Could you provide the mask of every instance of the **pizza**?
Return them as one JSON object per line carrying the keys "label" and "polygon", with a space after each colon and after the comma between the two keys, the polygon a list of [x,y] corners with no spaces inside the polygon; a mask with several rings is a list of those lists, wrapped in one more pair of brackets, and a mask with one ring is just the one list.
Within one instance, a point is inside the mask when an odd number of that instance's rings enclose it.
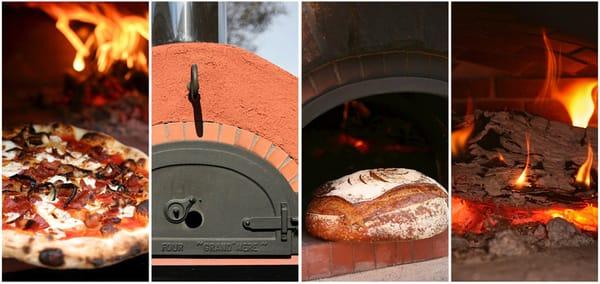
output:
{"label": "pizza", "polygon": [[2,215],[3,257],[11,257],[37,266],[60,269],[75,268],[97,268],[113,264],[148,251],[148,197],[148,158],[143,152],[124,145],[108,135],[58,123],[48,125],[29,125],[2,132]]}

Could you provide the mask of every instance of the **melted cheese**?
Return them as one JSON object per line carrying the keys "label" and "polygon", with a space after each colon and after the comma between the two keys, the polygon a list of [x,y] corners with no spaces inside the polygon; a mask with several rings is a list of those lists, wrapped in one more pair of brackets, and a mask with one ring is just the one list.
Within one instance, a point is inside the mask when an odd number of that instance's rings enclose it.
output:
{"label": "melted cheese", "polygon": [[2,176],[6,177],[10,177],[21,172],[22,171],[29,168],[29,167],[17,162],[10,162],[7,164],[2,166]]}
{"label": "melted cheese", "polygon": [[117,217],[122,218],[130,218],[134,216],[135,210],[136,209],[135,207],[131,205],[127,205],[126,207],[122,208],[119,209],[119,213],[117,216]]}
{"label": "melted cheese", "polygon": [[82,169],[94,171],[103,166],[102,165],[102,164],[92,161],[89,156],[85,155],[81,155],[75,158],[68,156],[63,159],[63,162],[77,167]]}
{"label": "melted cheese", "polygon": [[49,224],[51,228],[62,230],[83,226],[85,224],[80,220],[72,217],[68,212],[61,209],[57,208],[52,204],[42,201],[40,202],[36,202],[35,205],[37,213]]}
{"label": "melted cheese", "polygon": [[93,188],[95,188],[96,180],[94,178],[88,177],[84,177],[83,180],[85,184]]}
{"label": "melted cheese", "polygon": [[20,148],[18,145],[13,142],[9,140],[3,140],[2,143],[2,158],[8,160],[13,160],[17,153],[16,151],[8,151],[16,148]]}
{"label": "melted cheese", "polygon": [[87,204],[83,207],[91,213],[95,213],[102,214],[108,210],[104,207],[102,207],[102,203],[101,203],[97,200],[93,200],[95,201],[91,204]]}
{"label": "melted cheese", "polygon": [[40,162],[44,160],[46,160],[50,163],[60,159],[58,159],[52,155],[45,152],[44,152],[37,154],[35,158],[38,162]]}
{"label": "melted cheese", "polygon": [[44,230],[47,235],[51,235],[52,236],[56,239],[61,239],[66,237],[66,235],[63,231],[59,230],[49,227]]}
{"label": "melted cheese", "polygon": [[12,222],[19,218],[21,215],[21,214],[14,212],[9,212],[2,214],[6,217],[6,221],[4,222],[8,223]]}

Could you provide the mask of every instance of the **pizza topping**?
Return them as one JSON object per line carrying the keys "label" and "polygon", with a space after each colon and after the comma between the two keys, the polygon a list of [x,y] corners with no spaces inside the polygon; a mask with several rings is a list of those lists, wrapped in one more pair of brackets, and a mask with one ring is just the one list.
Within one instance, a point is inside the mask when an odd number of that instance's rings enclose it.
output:
{"label": "pizza topping", "polygon": [[18,182],[19,186],[19,191],[23,192],[27,192],[32,189],[36,187],[37,181],[33,178],[25,174],[16,174],[12,176],[11,175],[10,180],[12,180]]}
{"label": "pizza topping", "polygon": [[13,222],[15,221],[22,216],[21,214],[14,212],[8,212],[3,214],[3,216],[7,218],[5,220],[4,222],[8,224]]}
{"label": "pizza topping", "polygon": [[68,208],[75,209],[79,209],[84,208],[88,201],[92,200],[94,196],[93,192],[89,191],[80,191],[76,196],[69,204],[68,202]]}
{"label": "pizza topping", "polygon": [[102,216],[100,214],[96,213],[91,213],[93,214],[88,214],[85,220],[85,225],[89,228],[94,228],[100,225],[101,220]]}
{"label": "pizza topping", "polygon": [[124,159],[127,152],[111,151],[104,141],[109,137],[100,133],[73,133],[70,128],[56,124],[51,126],[24,127],[15,135],[3,138],[3,223],[10,228],[23,230],[57,239],[86,236],[110,235],[119,230],[138,228],[147,224],[148,212],[147,188],[148,184],[148,172],[146,168],[146,159]]}
{"label": "pizza topping", "polygon": [[148,216],[149,210],[149,203],[147,199],[139,203],[136,207],[136,213],[140,214],[144,216]]}
{"label": "pizza topping", "polygon": [[39,163],[38,165],[33,168],[28,168],[22,173],[32,177],[39,182],[46,180],[46,179],[55,175],[60,165],[60,161],[49,162],[45,160]]}
{"label": "pizza topping", "polygon": [[56,199],[57,191],[56,187],[53,183],[49,182],[39,184],[35,189],[28,192],[28,196],[33,193],[42,193],[37,196],[41,199],[40,200],[47,202],[52,202]]}
{"label": "pizza topping", "polygon": [[64,203],[63,208],[67,208],[69,205],[69,204],[74,198],[76,196],[78,187],[74,184],[70,183],[63,183],[65,184],[61,184],[58,186],[59,190],[61,190],[59,194],[61,194],[65,190],[69,192],[66,200]]}
{"label": "pizza topping", "polygon": [[123,208],[120,208],[120,210],[118,216],[118,217],[123,218],[129,218],[133,217],[136,209],[136,207],[131,205],[128,205]]}
{"label": "pizza topping", "polygon": [[78,219],[73,218],[68,212],[58,208],[51,204],[43,202],[36,202],[35,205],[38,213],[52,228],[62,230],[68,229],[84,225],[82,221]]}
{"label": "pizza topping", "polygon": [[106,223],[108,224],[104,224],[100,229],[101,234],[104,236],[111,235],[117,231],[117,230],[113,224],[111,223]]}
{"label": "pizza topping", "polygon": [[2,175],[8,177],[13,176],[29,168],[29,167],[22,164],[18,162],[11,162],[2,166]]}
{"label": "pizza topping", "polygon": [[110,179],[116,176],[120,173],[120,171],[119,167],[111,163],[108,164],[108,165],[99,171],[97,172],[96,176],[101,179]]}
{"label": "pizza topping", "polygon": [[28,145],[37,146],[45,144],[49,141],[47,133],[37,133],[30,135],[27,140]]}
{"label": "pizza topping", "polygon": [[12,160],[14,159],[18,151],[22,149],[22,148],[13,142],[9,140],[3,140],[2,143],[2,157],[3,159]]}
{"label": "pizza topping", "polygon": [[69,180],[66,177],[58,175],[55,175],[47,180],[47,182],[52,183],[56,183],[58,182],[65,183]]}
{"label": "pizza topping", "polygon": [[3,200],[3,212],[14,212],[20,214],[24,214],[31,209],[31,205],[28,201],[26,196],[18,195],[20,196],[9,196]]}

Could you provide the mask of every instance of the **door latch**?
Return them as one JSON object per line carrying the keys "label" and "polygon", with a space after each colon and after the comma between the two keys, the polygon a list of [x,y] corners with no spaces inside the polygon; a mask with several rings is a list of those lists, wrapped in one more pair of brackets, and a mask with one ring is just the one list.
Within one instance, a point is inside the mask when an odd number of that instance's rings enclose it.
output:
{"label": "door latch", "polygon": [[297,230],[298,221],[298,217],[289,217],[289,210],[288,205],[285,201],[280,204],[280,216],[268,217],[247,217],[242,219],[242,224],[245,229],[252,231],[274,231],[281,230],[281,241],[288,241],[288,234],[290,230],[293,231]]}

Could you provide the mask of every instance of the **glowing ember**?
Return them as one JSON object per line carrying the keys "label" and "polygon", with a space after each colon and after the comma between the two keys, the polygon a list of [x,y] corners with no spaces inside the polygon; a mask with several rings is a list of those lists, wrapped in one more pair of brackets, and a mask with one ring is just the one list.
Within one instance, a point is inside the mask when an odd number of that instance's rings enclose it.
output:
{"label": "glowing ember", "polygon": [[[145,53],[148,36],[148,24],[147,15],[143,17],[132,15],[122,15],[117,8],[118,4],[102,3],[31,3],[30,6],[39,8],[56,20],[56,27],[65,37],[74,48],[76,53],[73,64],[73,69],[80,72],[86,68],[85,59],[90,58],[94,49],[95,51],[94,58],[99,72],[107,72],[116,61],[124,61],[128,68],[147,72],[147,59]],[[80,22],[89,24],[94,27],[93,33],[83,40],[71,26],[72,22]]]}
{"label": "glowing ember", "polygon": [[344,133],[341,133],[338,137],[338,142],[343,145],[348,145],[355,148],[357,150],[362,153],[364,153],[368,152],[369,148],[368,144],[363,140]]}
{"label": "glowing ember", "polygon": [[578,183],[585,184],[589,189],[591,182],[591,170],[593,162],[593,151],[592,147],[590,143],[588,143],[587,152],[587,157],[585,161],[580,167],[578,170],[576,177],[576,182]]}
{"label": "glowing ember", "polygon": [[527,186],[531,185],[527,182],[527,175],[530,162],[530,141],[529,136],[527,133],[525,139],[526,142],[527,154],[525,166],[522,172],[515,182],[515,184],[514,184],[516,188],[522,188],[523,186]]}
{"label": "glowing ember", "polygon": [[568,81],[568,84],[559,82],[559,77],[561,72],[560,68],[559,61],[556,57],[550,41],[544,31],[543,36],[546,52],[547,65],[546,74],[546,78],[544,86],[537,100],[554,99],[559,101],[565,108],[570,116],[572,125],[579,127],[586,128],[595,111],[594,92],[597,88],[598,84],[596,79],[572,79]]}
{"label": "glowing ember", "polygon": [[[451,146],[452,156],[456,156],[463,152],[467,146],[467,142],[470,136],[474,129],[474,123],[466,122],[467,126],[457,130],[453,131],[451,135],[452,140],[451,142]],[[472,101],[470,97],[467,102],[467,106],[466,115],[467,117],[473,114],[473,110]]]}
{"label": "glowing ember", "polygon": [[597,232],[598,214],[598,210],[597,206],[590,204],[573,208],[567,208],[561,205],[554,208],[546,209],[526,209],[504,205],[496,205],[490,202],[478,202],[470,201],[456,197],[452,197],[452,229],[454,233],[460,234],[464,234],[468,232],[479,234],[487,231],[491,229],[502,220],[508,220],[511,225],[521,225],[531,223],[539,223],[546,224],[553,218],[559,217],[568,221],[583,230]]}

